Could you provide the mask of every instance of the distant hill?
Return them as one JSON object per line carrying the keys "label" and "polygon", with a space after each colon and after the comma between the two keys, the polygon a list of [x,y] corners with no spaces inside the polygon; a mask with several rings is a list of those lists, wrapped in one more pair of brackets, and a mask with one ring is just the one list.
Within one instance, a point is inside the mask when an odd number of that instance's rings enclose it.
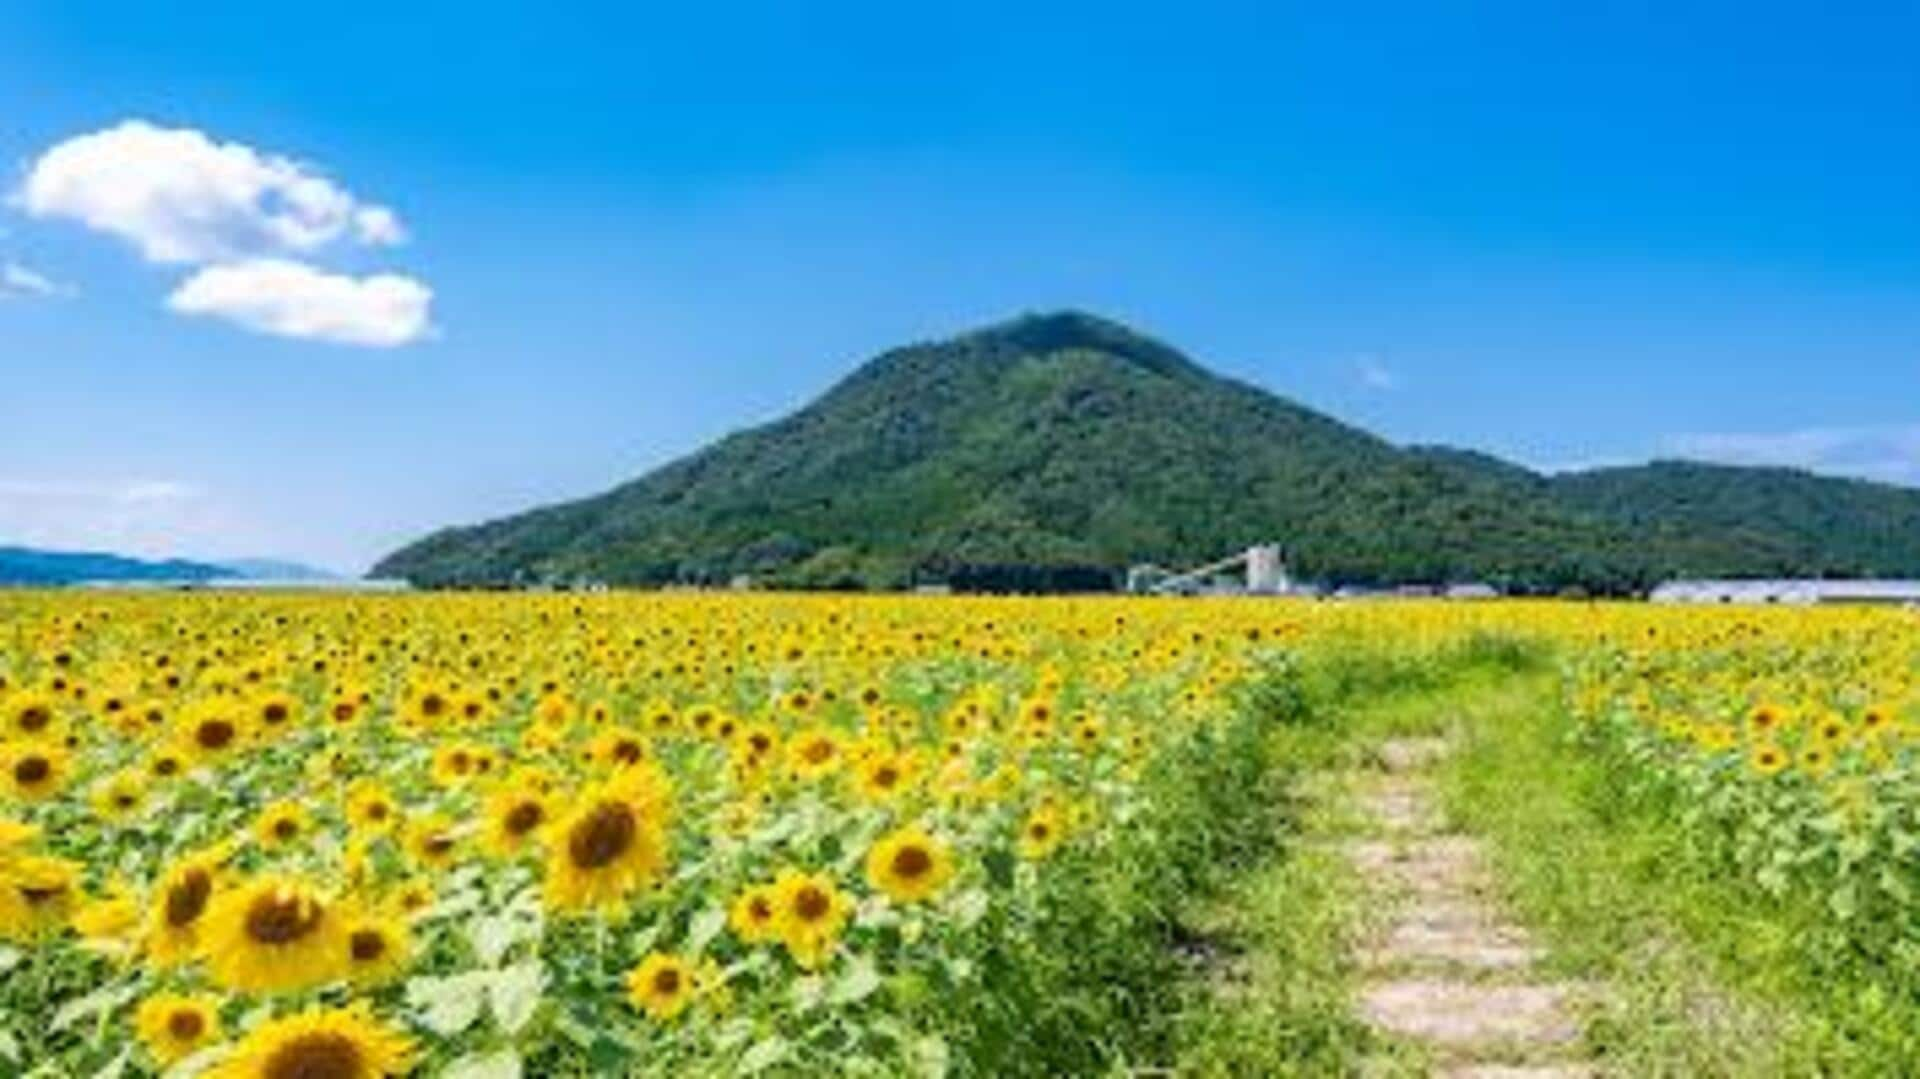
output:
{"label": "distant hill", "polygon": [[150,561],[104,553],[47,551],[20,547],[0,547],[0,585],[62,585],[90,581],[148,582],[153,581],[202,581],[240,576],[234,571],[218,565],[177,559]]}
{"label": "distant hill", "polygon": [[[793,587],[897,587],[927,580],[990,590],[1108,587],[1130,563],[1195,564],[1258,541],[1280,541],[1295,571],[1335,585],[1486,580],[1515,591],[1635,591],[1670,573],[1836,571],[1841,565],[1920,574],[1920,531],[1891,538],[1882,525],[1910,512],[1920,492],[1767,470],[1729,470],[1753,478],[1750,521],[1728,518],[1738,507],[1665,497],[1670,465],[1651,466],[1644,485],[1628,469],[1552,479],[1486,455],[1440,447],[1403,448],[1258,388],[1213,374],[1172,348],[1097,316],[1069,312],[1021,318],[943,342],[918,344],[882,353],[788,418],[743,431],[598,496],[434,534],[387,557],[372,572],[428,586],[483,585],[584,577],[618,584],[723,583],[738,573]],[[1825,532],[1850,535],[1811,554],[1799,537]],[[1813,496],[1826,483],[1847,488],[1847,496]]]}
{"label": "distant hill", "polygon": [[220,561],[217,565],[244,579],[286,582],[302,582],[335,581],[340,579],[340,575],[330,571],[300,563],[276,559],[252,558]]}
{"label": "distant hill", "polygon": [[1795,469],[1743,467],[1665,460],[1642,466],[1599,469],[1554,477],[1551,490],[1557,499],[1570,508],[1610,519],[1637,531],[1720,538],[1725,557],[1700,557],[1688,568],[1700,575],[1739,576],[1920,576],[1920,490],[1818,475]]}

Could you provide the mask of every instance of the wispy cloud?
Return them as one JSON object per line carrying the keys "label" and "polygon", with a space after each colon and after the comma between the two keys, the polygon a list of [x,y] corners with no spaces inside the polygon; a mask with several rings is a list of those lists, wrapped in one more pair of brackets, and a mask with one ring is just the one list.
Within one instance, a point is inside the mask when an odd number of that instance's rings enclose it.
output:
{"label": "wispy cloud", "polygon": [[1664,440],[1663,453],[1730,464],[1784,466],[1895,483],[1920,486],[1920,424],[1904,425],[1813,427],[1776,432],[1718,433],[1683,434]]}
{"label": "wispy cloud", "polygon": [[144,479],[115,483],[74,482],[27,479],[0,479],[0,543],[63,549],[91,549],[150,556],[200,553],[184,548],[195,542],[224,547],[223,533],[235,524],[197,485],[175,480]]}
{"label": "wispy cloud", "polygon": [[17,262],[7,261],[0,264],[0,299],[14,297],[26,297],[49,298],[71,296],[76,292],[71,286],[58,283],[45,275]]}
{"label": "wispy cloud", "polygon": [[1387,367],[1379,356],[1368,353],[1355,357],[1354,364],[1356,376],[1365,388],[1379,392],[1393,392],[1401,389],[1401,381],[1398,375]]}

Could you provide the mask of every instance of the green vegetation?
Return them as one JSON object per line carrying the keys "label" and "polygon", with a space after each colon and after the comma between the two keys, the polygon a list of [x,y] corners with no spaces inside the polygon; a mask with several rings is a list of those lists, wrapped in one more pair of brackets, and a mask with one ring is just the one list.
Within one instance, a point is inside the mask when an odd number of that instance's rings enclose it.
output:
{"label": "green vegetation", "polygon": [[1474,637],[1437,651],[1388,651],[1356,639],[1317,652],[1293,678],[1267,678],[1255,707],[1279,720],[1268,747],[1268,845],[1248,849],[1256,858],[1231,868],[1224,884],[1187,912],[1186,950],[1196,961],[1177,1071],[1201,1075],[1349,1074],[1403,1055],[1356,1018],[1352,1006],[1358,980],[1356,946],[1378,913],[1367,909],[1352,866],[1336,845],[1360,829],[1338,781],[1364,765],[1370,747],[1385,738],[1439,733],[1457,709],[1515,682],[1536,688],[1543,654],[1531,645],[1503,637]]}
{"label": "green vegetation", "polygon": [[792,416],[737,434],[600,496],[432,535],[388,557],[374,571],[429,586],[513,584],[584,578],[618,584],[722,583],[744,574],[760,583],[807,588],[893,588],[938,581],[965,590],[1067,591],[1111,588],[1131,563],[1196,564],[1256,542],[1280,541],[1297,573],[1332,585],[1481,580],[1515,592],[1629,592],[1676,573],[1920,572],[1920,529],[1895,526],[1920,518],[1920,492],[1757,470],[1714,470],[1741,478],[1739,497],[1705,504],[1668,483],[1671,466],[1552,480],[1486,456],[1436,448],[1404,449],[1269,393],[1210,373],[1169,347],[1094,316],[1070,313],[1029,317],[943,342],[885,352]]}
{"label": "green vegetation", "polygon": [[1518,912],[1548,939],[1552,960],[1565,976],[1609,987],[1586,1027],[1590,1051],[1613,1072],[1636,1075],[1900,1074],[1909,1071],[1920,1021],[1920,998],[1890,994],[1886,986],[1913,978],[1859,958],[1849,963],[1823,948],[1834,922],[1825,905],[1802,898],[1771,898],[1726,867],[1702,841],[1698,818],[1672,790],[1646,780],[1646,767],[1581,736],[1577,724],[1559,707],[1551,680],[1533,677],[1501,684],[1458,708],[1467,745],[1449,766],[1449,808],[1468,831],[1487,836]]}

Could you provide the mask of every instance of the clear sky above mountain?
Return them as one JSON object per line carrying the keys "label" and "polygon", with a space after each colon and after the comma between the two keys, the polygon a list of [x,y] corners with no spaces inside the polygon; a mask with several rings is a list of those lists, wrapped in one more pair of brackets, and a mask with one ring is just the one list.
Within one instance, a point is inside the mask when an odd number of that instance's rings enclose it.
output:
{"label": "clear sky above mountain", "polygon": [[1449,441],[1552,467],[1684,453],[1920,482],[1920,70],[1910,58],[1920,19],[1912,5],[1851,5],[1845,13],[1758,5],[1044,5],[330,5],[297,13],[260,4],[17,3],[0,8],[0,155],[7,163],[0,241],[0,541],[208,557],[271,553],[352,569],[428,529],[605,488],[730,429],[787,411],[875,350],[1032,310],[1076,306],[1122,319],[1223,370],[1405,441]]}

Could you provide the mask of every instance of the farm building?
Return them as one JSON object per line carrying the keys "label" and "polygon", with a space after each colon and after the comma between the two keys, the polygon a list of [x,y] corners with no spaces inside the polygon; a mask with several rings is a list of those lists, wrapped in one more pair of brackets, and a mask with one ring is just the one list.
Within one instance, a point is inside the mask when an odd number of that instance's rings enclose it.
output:
{"label": "farm building", "polygon": [[1651,592],[1649,600],[1661,603],[1722,604],[1772,604],[1805,605],[1831,603],[1920,605],[1920,580],[1848,580],[1766,579],[1762,580],[1679,580],[1663,583]]}

